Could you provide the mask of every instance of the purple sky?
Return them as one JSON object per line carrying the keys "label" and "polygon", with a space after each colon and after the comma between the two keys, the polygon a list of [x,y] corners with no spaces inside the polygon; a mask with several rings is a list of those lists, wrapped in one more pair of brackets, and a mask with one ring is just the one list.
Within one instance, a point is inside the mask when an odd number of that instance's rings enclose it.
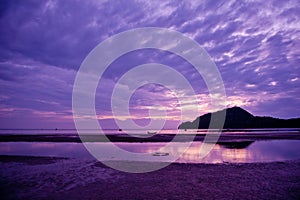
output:
{"label": "purple sky", "polygon": [[[266,115],[283,118],[300,117],[300,111],[300,5],[299,1],[238,1],[223,0],[213,1],[126,1],[64,1],[60,0],[38,1],[9,0],[0,3],[0,128],[73,128],[72,109],[72,89],[76,74],[83,60],[94,47],[110,36],[133,28],[146,27],[160,27],[178,31],[195,40],[208,52],[218,67],[225,85],[228,106],[241,106],[255,115]],[[114,128],[110,105],[110,95],[115,84],[120,76],[133,67],[144,63],[155,62],[170,66],[179,71],[190,81],[198,95],[201,110],[200,115],[210,111],[210,100],[205,83],[189,64],[181,58],[159,50],[149,49],[131,52],[117,59],[105,73],[99,83],[96,98],[96,109],[101,124],[106,128]],[[131,116],[115,116],[119,120],[135,119],[138,124],[145,125],[149,121],[148,109],[158,104],[155,108],[167,110],[168,122],[166,128],[175,128],[179,122],[177,102],[171,91],[162,86],[148,84],[137,90],[132,97],[130,103]],[[189,105],[188,94],[182,91],[187,98],[187,106]],[[197,116],[189,116],[191,120]]]}

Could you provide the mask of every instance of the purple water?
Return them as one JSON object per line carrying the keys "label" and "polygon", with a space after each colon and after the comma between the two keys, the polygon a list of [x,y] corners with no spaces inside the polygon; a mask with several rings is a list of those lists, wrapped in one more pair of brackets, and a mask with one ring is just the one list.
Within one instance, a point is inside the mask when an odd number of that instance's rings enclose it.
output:
{"label": "purple water", "polygon": [[[146,153],[150,156],[143,157],[141,161],[168,161],[172,160],[175,154],[182,153],[181,157],[175,162],[186,163],[220,163],[224,162],[237,163],[262,162],[280,161],[296,159],[300,159],[300,140],[270,140],[266,141],[257,141],[244,148],[236,149],[216,144],[211,152],[203,159],[199,159],[199,154],[202,142],[195,142],[190,146],[188,150],[184,152],[182,149],[174,147],[165,149],[161,152],[160,148],[166,145],[166,143],[114,143],[119,147],[129,152],[142,153]],[[91,159],[93,158],[82,143],[65,143],[43,142],[4,142],[0,144],[0,155],[20,155],[43,156],[65,157],[74,158],[82,158]],[[110,151],[109,144],[107,143],[95,142],[90,144],[96,148],[101,147],[101,151]],[[102,158],[105,160],[128,160],[125,158],[113,158],[108,156]],[[158,153],[164,153],[168,155],[155,156]]]}

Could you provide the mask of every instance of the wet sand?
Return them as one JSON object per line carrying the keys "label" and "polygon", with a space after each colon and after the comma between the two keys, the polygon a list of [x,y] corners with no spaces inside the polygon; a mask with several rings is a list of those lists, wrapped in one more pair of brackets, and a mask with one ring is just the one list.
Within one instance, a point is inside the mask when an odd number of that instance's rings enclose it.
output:
{"label": "wet sand", "polygon": [[[89,160],[43,157],[13,156],[0,156],[0,169],[1,199],[299,199],[300,195],[300,160],[283,162],[236,164],[182,164],[174,163],[160,170],[148,173],[136,174],[124,173],[107,167],[95,160]],[[130,162],[119,162],[120,165],[130,165]],[[150,165],[154,163],[140,163]]]}

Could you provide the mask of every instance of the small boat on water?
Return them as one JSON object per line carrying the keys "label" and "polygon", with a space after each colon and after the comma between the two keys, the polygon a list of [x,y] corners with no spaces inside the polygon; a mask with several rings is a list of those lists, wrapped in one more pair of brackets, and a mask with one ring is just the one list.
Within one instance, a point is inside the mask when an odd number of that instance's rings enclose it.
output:
{"label": "small boat on water", "polygon": [[166,152],[156,152],[151,155],[153,156],[167,156],[170,154]]}
{"label": "small boat on water", "polygon": [[155,131],[147,131],[148,134],[153,135],[158,133]]}

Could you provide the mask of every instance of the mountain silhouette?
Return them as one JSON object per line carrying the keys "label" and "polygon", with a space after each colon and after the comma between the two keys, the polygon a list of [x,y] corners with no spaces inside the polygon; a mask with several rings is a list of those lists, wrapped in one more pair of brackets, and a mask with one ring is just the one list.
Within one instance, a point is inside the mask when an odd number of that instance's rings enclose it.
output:
{"label": "mountain silhouette", "polygon": [[212,114],[218,114],[218,112],[222,112],[226,111],[226,116],[223,129],[234,129],[257,128],[300,128],[300,118],[284,119],[279,119],[279,118],[255,116],[243,109],[239,107],[231,107],[233,108],[228,108],[224,110],[205,114],[198,117],[192,122],[185,122],[179,125],[178,129],[208,129]]}

